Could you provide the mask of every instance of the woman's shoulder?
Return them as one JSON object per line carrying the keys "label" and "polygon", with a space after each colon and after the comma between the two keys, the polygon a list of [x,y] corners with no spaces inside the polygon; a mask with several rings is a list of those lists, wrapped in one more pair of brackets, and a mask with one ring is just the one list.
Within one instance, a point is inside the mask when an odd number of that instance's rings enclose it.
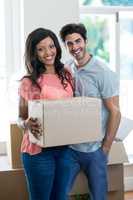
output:
{"label": "woman's shoulder", "polygon": [[31,79],[30,76],[31,78],[30,74],[27,74],[23,76],[20,81],[22,82],[20,83],[31,83]]}
{"label": "woman's shoulder", "polygon": [[31,82],[30,76],[31,75],[27,74],[21,78],[20,83],[21,87],[30,87],[32,84],[32,80]]}

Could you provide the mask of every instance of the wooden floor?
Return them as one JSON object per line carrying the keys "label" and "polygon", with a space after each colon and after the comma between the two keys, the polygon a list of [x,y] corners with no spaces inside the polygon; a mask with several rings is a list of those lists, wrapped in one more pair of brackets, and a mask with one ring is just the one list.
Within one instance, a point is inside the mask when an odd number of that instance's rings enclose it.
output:
{"label": "wooden floor", "polygon": [[125,200],[133,200],[133,192],[126,192],[125,195]]}

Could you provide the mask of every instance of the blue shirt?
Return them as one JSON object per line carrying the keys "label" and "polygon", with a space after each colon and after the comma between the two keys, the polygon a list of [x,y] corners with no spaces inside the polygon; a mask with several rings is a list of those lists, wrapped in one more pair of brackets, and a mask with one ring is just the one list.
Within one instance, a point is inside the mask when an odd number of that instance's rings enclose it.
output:
{"label": "blue shirt", "polygon": [[[119,80],[116,73],[112,71],[108,68],[107,64],[95,57],[92,57],[91,59],[85,66],[78,69],[77,68],[74,62],[72,61],[69,63],[70,69],[74,76],[75,80],[75,96],[82,96],[93,97],[102,99],[106,99],[115,96],[119,95]],[[95,141],[97,142],[93,142],[77,144],[70,145],[70,147],[78,151],[85,152],[92,152],[97,150],[101,145],[101,141]],[[106,131],[106,127],[109,113],[108,112],[102,101],[101,119],[101,123],[103,138],[104,136]]]}

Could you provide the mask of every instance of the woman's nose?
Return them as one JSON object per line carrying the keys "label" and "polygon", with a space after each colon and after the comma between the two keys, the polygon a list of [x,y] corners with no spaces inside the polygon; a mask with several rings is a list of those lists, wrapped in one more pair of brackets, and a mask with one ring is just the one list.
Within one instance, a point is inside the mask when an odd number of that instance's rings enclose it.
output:
{"label": "woman's nose", "polygon": [[51,55],[51,50],[50,49],[46,49],[44,53],[47,57],[48,56]]}

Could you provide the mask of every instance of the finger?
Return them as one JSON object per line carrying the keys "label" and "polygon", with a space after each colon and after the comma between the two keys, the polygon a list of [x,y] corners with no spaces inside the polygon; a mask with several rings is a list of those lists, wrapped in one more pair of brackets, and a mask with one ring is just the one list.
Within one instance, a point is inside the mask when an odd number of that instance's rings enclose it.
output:
{"label": "finger", "polygon": [[40,139],[41,134],[38,132],[34,130],[32,130],[32,133],[36,139]]}
{"label": "finger", "polygon": [[42,129],[32,128],[31,131],[32,133],[36,133],[37,134],[42,135]]}
{"label": "finger", "polygon": [[34,122],[37,122],[38,120],[38,118],[36,118],[30,117],[30,120]]}
{"label": "finger", "polygon": [[41,123],[38,121],[30,121],[30,123],[32,126],[41,127]]}
{"label": "finger", "polygon": [[34,128],[34,125],[31,129],[31,130],[35,130],[37,132],[42,132],[42,129],[35,126]]}

